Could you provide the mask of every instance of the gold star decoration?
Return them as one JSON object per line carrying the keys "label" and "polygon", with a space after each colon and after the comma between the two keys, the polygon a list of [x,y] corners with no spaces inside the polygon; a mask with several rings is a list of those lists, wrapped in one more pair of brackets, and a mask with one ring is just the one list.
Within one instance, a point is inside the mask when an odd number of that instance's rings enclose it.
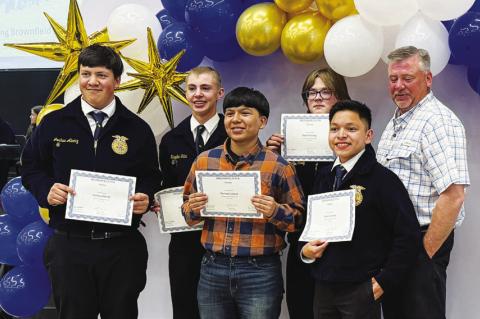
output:
{"label": "gold star decoration", "polygon": [[171,99],[173,97],[188,106],[188,102],[185,97],[185,92],[180,86],[186,79],[188,73],[184,73],[176,72],[177,65],[184,54],[185,50],[180,51],[173,58],[163,64],[161,58],[154,40],[151,29],[147,27],[148,51],[148,63],[135,59],[121,56],[137,73],[126,73],[134,79],[121,85],[116,91],[132,90],[142,88],[145,92],[137,112],[140,113],[144,110],[156,95],[159,99],[169,124],[172,129],[174,126],[173,113]]}
{"label": "gold star decoration", "polygon": [[44,13],[57,38],[59,43],[52,42],[38,43],[12,44],[3,44],[6,46],[14,48],[49,59],[54,61],[65,62],[47,99],[45,105],[50,104],[78,79],[77,67],[78,63],[78,57],[82,49],[90,45],[97,43],[111,48],[117,51],[131,44],[136,39],[119,41],[109,41],[108,33],[106,28],[100,31],[95,32],[87,37],[85,26],[76,0],[70,0],[67,24],[67,28],[65,29],[46,13]]}

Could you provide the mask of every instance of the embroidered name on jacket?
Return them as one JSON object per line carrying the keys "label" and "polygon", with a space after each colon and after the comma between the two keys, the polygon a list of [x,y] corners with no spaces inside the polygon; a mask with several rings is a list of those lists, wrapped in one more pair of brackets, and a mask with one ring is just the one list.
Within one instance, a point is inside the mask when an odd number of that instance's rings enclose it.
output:
{"label": "embroidered name on jacket", "polygon": [[56,147],[60,147],[62,143],[79,144],[79,140],[78,139],[68,138],[64,138],[56,137],[53,139],[53,143],[54,141]]}

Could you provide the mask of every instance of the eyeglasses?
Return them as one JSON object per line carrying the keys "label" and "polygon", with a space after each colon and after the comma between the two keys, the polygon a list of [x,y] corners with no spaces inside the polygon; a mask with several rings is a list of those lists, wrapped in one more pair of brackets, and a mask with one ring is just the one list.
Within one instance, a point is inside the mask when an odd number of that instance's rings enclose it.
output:
{"label": "eyeglasses", "polygon": [[327,100],[331,98],[333,94],[333,90],[325,88],[321,90],[309,90],[305,92],[304,93],[304,94],[307,99],[312,100],[316,99],[319,94],[322,100]]}

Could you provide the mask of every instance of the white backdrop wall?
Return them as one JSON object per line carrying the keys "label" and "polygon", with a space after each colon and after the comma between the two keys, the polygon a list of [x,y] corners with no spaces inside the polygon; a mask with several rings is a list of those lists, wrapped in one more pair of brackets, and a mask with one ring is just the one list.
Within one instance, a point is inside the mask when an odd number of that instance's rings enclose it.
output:
{"label": "white backdrop wall", "polygon": [[[437,97],[452,109],[463,122],[467,132],[469,168],[472,186],[468,189],[466,203],[466,218],[464,223],[456,232],[455,244],[448,272],[447,307],[447,318],[477,318],[479,309],[477,289],[480,285],[480,277],[477,270],[480,264],[480,251],[477,244],[477,228],[480,223],[480,217],[476,209],[479,204],[478,189],[480,150],[474,146],[479,139],[480,131],[476,123],[480,117],[480,97],[470,88],[466,79],[465,67],[449,65],[444,71],[434,78],[433,90]],[[265,94],[270,103],[271,113],[267,127],[260,133],[263,142],[273,133],[279,131],[281,113],[305,112],[299,92],[306,74],[314,68],[325,66],[325,61],[307,65],[293,65],[279,51],[271,56],[260,58],[246,56],[229,63],[213,63],[205,58],[202,64],[211,65],[218,69],[222,75],[224,87],[228,91],[238,86],[246,86],[256,88]],[[158,226],[153,214],[147,217],[147,226],[143,231],[148,241],[150,257],[147,286],[140,299],[140,317],[144,319],[171,318],[171,308],[169,298],[168,268],[168,249],[169,235],[159,235]],[[386,65],[380,61],[376,67],[366,75],[356,78],[346,78],[351,97],[367,104],[373,111],[374,144],[375,148],[383,130],[395,109],[387,91]],[[174,103],[175,124],[190,114],[184,105]],[[284,304],[281,318],[289,318]],[[221,112],[221,102],[217,108]]]}

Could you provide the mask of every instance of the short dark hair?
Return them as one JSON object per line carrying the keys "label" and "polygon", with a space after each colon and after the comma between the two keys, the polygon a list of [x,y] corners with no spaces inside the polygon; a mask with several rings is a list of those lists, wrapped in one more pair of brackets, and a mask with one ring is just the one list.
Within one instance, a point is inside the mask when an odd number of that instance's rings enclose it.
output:
{"label": "short dark hair", "polygon": [[113,72],[115,78],[119,78],[123,72],[123,64],[119,54],[109,47],[104,46],[97,44],[93,44],[83,49],[80,54],[78,60],[78,65],[77,70],[79,70],[81,65],[89,67],[97,67],[101,66],[105,67]]}
{"label": "short dark hair", "polygon": [[361,120],[365,121],[367,125],[367,129],[371,128],[372,117],[370,109],[363,103],[353,100],[343,100],[345,101],[340,101],[335,104],[332,108],[329,113],[329,121],[331,122],[334,116],[337,112],[344,111],[350,111],[354,112],[358,114]]}
{"label": "short dark hair", "polygon": [[265,96],[259,91],[252,88],[242,87],[237,87],[231,91],[225,96],[223,104],[223,109],[224,113],[227,108],[243,106],[249,107],[257,109],[260,115],[264,116],[268,118],[269,114],[269,103]]}

